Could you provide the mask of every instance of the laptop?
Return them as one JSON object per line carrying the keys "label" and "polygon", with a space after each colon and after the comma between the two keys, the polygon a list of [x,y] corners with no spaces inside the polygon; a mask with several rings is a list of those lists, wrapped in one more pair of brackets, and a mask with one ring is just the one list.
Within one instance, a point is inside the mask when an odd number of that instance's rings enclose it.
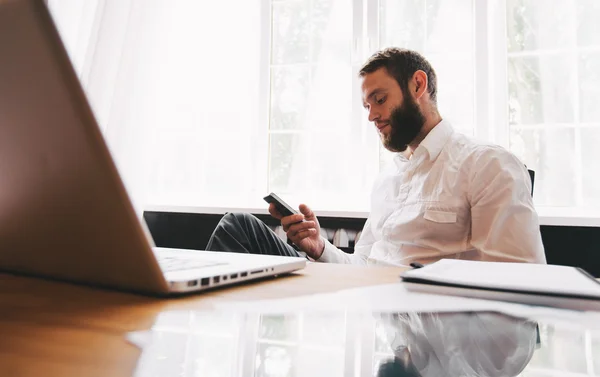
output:
{"label": "laptop", "polygon": [[301,258],[153,248],[151,239],[133,207],[51,17],[43,0],[0,0],[0,271],[61,280],[76,283],[155,295],[164,295],[197,291],[288,273],[305,267],[307,259]]}

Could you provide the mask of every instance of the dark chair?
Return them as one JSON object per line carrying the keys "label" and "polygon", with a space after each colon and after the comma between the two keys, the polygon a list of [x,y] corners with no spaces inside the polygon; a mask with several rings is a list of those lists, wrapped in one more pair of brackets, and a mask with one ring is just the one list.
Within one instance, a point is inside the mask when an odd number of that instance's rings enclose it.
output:
{"label": "dark chair", "polygon": [[531,194],[533,197],[534,187],[535,175],[535,171],[528,169],[528,171],[531,181],[532,188],[531,189]]}

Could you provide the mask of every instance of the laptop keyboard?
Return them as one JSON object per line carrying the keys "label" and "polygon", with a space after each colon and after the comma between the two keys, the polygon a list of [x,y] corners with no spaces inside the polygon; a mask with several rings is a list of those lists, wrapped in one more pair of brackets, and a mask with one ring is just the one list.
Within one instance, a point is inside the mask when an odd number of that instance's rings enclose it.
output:
{"label": "laptop keyboard", "polygon": [[223,264],[224,263],[197,258],[192,258],[165,256],[157,256],[158,262],[162,270],[166,272],[197,269],[212,266]]}

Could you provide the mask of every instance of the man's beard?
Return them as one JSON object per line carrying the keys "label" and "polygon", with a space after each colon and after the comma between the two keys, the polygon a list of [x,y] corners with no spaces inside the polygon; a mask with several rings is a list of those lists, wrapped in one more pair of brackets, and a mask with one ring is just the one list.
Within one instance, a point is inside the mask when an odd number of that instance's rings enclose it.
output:
{"label": "man's beard", "polygon": [[393,152],[403,152],[407,149],[408,145],[414,141],[421,131],[425,122],[425,118],[415,101],[410,96],[406,96],[403,101],[402,105],[398,106],[393,109],[389,119],[390,131],[388,135],[381,135],[382,141],[385,148]]}

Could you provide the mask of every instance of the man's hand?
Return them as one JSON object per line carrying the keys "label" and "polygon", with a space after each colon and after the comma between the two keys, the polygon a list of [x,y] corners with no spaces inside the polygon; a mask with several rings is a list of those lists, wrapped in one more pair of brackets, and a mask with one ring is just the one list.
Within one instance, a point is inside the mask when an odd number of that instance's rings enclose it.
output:
{"label": "man's hand", "polygon": [[299,207],[301,214],[297,214],[283,217],[277,210],[274,204],[269,204],[269,211],[272,216],[280,220],[284,231],[289,239],[310,257],[316,260],[322,255],[325,245],[320,236],[320,226],[318,220],[310,208],[303,203]]}

